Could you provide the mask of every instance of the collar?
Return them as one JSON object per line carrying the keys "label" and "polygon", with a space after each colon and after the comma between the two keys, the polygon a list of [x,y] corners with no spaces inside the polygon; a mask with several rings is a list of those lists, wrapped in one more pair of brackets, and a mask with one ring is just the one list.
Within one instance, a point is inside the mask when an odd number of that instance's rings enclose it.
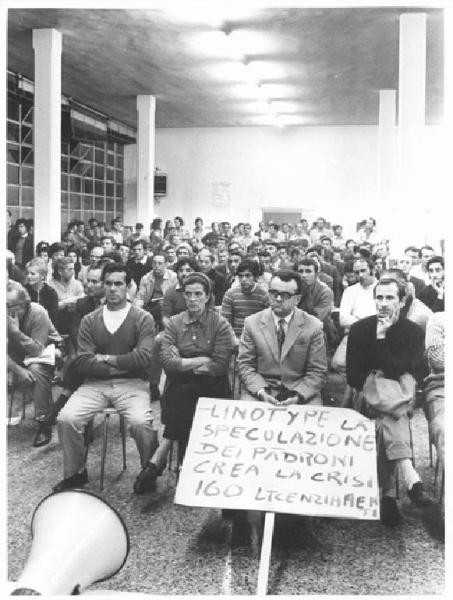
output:
{"label": "collar", "polygon": [[[277,330],[279,326],[279,322],[282,318],[275,315],[273,311],[271,309],[271,313],[274,321],[274,323]],[[288,327],[294,313],[294,308],[291,313],[285,317],[283,317]]]}

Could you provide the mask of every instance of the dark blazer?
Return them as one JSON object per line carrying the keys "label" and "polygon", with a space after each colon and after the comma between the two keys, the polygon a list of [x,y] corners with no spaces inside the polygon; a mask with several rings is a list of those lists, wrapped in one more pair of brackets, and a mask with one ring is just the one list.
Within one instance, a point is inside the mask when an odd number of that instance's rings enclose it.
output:
{"label": "dark blazer", "polygon": [[437,296],[437,292],[431,285],[427,285],[421,292],[418,299],[424,303],[427,306],[434,312],[442,312],[445,310],[444,305],[444,298],[439,300]]}
{"label": "dark blazer", "polygon": [[135,282],[138,288],[140,285],[141,278],[146,274],[151,271],[152,267],[152,260],[149,256],[146,261],[144,265],[140,262],[135,262],[134,259],[129,259],[126,264],[126,266],[130,273],[132,278]]}
{"label": "dark blazer", "polygon": [[426,286],[425,282],[422,279],[412,276],[408,280],[414,285],[415,291],[415,298],[419,298],[420,294],[422,291]]}
{"label": "dark blazer", "polygon": [[58,296],[55,290],[46,283],[44,283],[39,293],[39,301],[38,298],[38,292],[28,284],[25,284],[25,288],[29,294],[32,302],[37,302],[46,309],[51,320],[56,327],[58,308]]}
{"label": "dark blazer", "polygon": [[[22,263],[17,266],[24,268],[26,263],[30,261],[34,256],[34,250],[33,241],[32,237],[28,234],[25,239],[23,248],[22,257]],[[15,249],[20,236],[16,236],[12,243],[11,251],[15,254]]]}
{"label": "dark blazer", "polygon": [[409,373],[420,383],[428,373],[427,364],[424,358],[424,332],[418,325],[404,318],[400,318],[387,332],[385,339],[377,339],[376,335],[377,321],[377,316],[373,315],[360,320],[352,324],[348,337],[347,346],[346,365],[347,383],[352,387],[358,390],[362,389],[366,379],[372,370],[381,370],[386,378],[397,380],[404,373]]}
{"label": "dark blazer", "polygon": [[212,268],[206,275],[210,278],[212,285],[212,292],[214,300],[216,306],[221,306],[222,302],[225,291],[225,279],[219,272]]}

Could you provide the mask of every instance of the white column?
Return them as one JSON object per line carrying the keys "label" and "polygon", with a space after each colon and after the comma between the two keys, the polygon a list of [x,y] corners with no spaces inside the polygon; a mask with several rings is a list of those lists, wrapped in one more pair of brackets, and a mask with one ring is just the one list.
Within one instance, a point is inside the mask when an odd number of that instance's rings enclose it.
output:
{"label": "white column", "polygon": [[426,13],[409,13],[400,15],[399,64],[398,133],[398,140],[400,179],[403,189],[416,190],[418,186],[417,180],[420,175],[422,164],[421,158],[424,146],[426,66]]}
{"label": "white column", "polygon": [[33,34],[34,64],[34,129],[33,133],[34,145],[34,239],[38,242],[42,240],[52,242],[61,240],[61,68],[62,34],[54,29],[34,29]]}
{"label": "white column", "polygon": [[146,95],[137,95],[137,102],[138,119],[137,134],[137,221],[144,223],[145,231],[149,231],[149,226],[153,216],[154,188],[155,148],[155,110],[156,102],[154,96]]}
{"label": "white column", "polygon": [[391,201],[396,170],[396,90],[379,90],[379,121],[378,144],[378,192],[380,200],[386,202]]}

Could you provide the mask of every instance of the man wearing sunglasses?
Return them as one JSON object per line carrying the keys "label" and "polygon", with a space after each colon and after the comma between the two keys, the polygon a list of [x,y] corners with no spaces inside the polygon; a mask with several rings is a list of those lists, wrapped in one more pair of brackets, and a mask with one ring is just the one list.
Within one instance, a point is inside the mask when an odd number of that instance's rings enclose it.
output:
{"label": "man wearing sunglasses", "polygon": [[242,399],[256,399],[276,405],[287,406],[293,404],[322,404],[320,392],[325,382],[327,369],[326,351],[321,321],[296,307],[301,299],[302,285],[300,275],[293,271],[281,270],[274,274],[270,282],[269,291],[269,299],[270,307],[246,318],[239,348],[238,363],[239,374],[243,385]]}

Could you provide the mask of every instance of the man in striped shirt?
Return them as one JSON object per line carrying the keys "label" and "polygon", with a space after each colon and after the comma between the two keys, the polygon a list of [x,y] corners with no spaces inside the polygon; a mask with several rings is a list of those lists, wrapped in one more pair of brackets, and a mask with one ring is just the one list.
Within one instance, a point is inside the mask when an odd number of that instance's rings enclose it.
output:
{"label": "man in striped shirt", "polygon": [[221,310],[221,315],[227,319],[233,328],[235,335],[239,338],[242,333],[245,318],[268,307],[269,303],[268,295],[266,290],[256,283],[260,273],[260,265],[256,261],[245,259],[240,264],[236,272],[240,285],[231,287],[225,294],[223,300]]}

